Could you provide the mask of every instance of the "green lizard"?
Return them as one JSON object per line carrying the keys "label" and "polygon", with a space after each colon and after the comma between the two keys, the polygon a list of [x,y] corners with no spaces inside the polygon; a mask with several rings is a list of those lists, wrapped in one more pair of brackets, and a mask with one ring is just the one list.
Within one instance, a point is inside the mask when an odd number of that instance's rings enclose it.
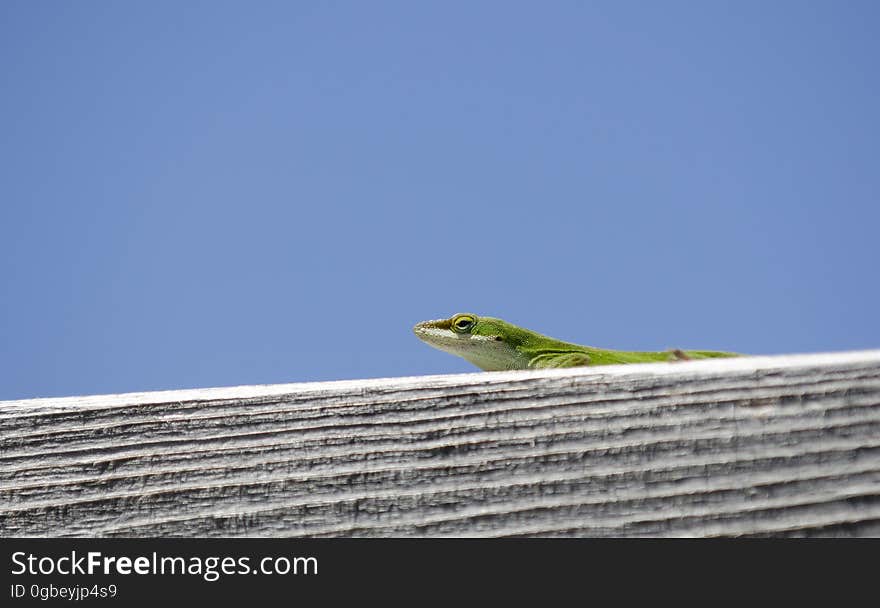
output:
{"label": "green lizard", "polygon": [[655,362],[740,356],[735,353],[711,351],[683,351],[678,349],[656,352],[642,352],[609,350],[563,342],[514,325],[497,318],[481,317],[467,313],[460,313],[448,319],[424,321],[412,328],[417,337],[428,344],[443,351],[462,357],[485,371],[548,368],[560,368],[593,365]]}

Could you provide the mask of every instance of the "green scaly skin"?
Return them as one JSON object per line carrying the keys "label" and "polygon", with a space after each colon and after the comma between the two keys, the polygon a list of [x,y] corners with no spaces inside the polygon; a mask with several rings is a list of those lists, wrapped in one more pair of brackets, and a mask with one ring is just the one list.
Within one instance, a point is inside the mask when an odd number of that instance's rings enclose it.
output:
{"label": "green scaly skin", "polygon": [[560,341],[514,325],[497,318],[481,317],[468,313],[459,313],[448,319],[425,321],[417,324],[413,329],[415,335],[428,344],[443,351],[462,357],[485,371],[552,368],[634,363],[661,362],[741,356],[735,353],[714,351],[674,350],[655,352],[622,351],[597,348]]}

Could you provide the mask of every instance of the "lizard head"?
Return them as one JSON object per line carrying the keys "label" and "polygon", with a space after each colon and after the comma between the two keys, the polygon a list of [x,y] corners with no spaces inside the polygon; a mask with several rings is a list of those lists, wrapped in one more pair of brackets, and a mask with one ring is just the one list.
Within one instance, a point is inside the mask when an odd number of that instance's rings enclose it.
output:
{"label": "lizard head", "polygon": [[520,369],[525,365],[520,354],[516,349],[520,340],[518,328],[500,319],[479,316],[469,313],[459,313],[447,319],[425,321],[415,325],[413,331],[419,339],[438,349],[464,358],[484,370]]}

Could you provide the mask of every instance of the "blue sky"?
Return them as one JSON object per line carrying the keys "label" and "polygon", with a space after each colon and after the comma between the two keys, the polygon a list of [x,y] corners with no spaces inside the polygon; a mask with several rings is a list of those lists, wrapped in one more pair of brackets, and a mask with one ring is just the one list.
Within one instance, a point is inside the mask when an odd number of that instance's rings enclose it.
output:
{"label": "blue sky", "polygon": [[141,2],[5,2],[0,7],[0,399],[472,371],[468,363],[429,348],[411,334],[413,323],[462,311],[500,317],[562,339],[603,347],[646,350],[673,347],[780,353],[878,348],[880,184],[880,4],[873,2]]}

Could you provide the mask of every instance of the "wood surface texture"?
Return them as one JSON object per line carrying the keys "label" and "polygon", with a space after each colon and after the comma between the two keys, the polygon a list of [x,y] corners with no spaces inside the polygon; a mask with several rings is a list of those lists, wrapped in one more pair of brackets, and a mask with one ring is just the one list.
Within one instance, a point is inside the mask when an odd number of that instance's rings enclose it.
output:
{"label": "wood surface texture", "polygon": [[0,536],[222,536],[726,536],[731,535],[880,536],[880,350],[522,372],[506,372],[221,388],[0,402]]}

